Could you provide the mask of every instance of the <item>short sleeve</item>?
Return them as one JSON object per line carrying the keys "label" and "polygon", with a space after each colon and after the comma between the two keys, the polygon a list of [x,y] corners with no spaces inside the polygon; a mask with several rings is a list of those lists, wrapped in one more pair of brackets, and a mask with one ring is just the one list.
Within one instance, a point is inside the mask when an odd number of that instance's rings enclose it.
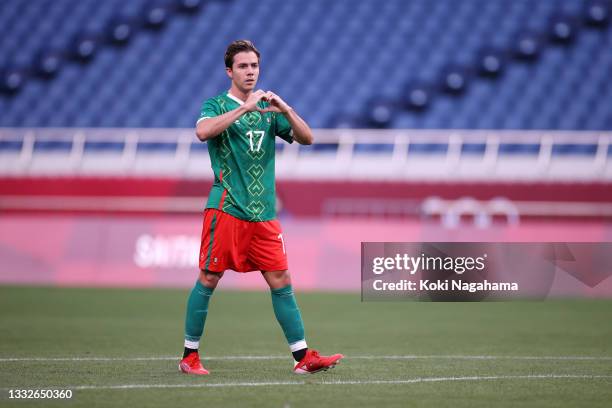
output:
{"label": "short sleeve", "polygon": [[199,117],[196,124],[200,122],[201,120],[215,117],[220,115],[221,113],[220,107],[217,101],[213,98],[207,100],[203,103],[201,108]]}
{"label": "short sleeve", "polygon": [[293,143],[293,130],[289,122],[284,115],[279,113],[275,113],[275,135],[282,138],[284,140],[289,143]]}

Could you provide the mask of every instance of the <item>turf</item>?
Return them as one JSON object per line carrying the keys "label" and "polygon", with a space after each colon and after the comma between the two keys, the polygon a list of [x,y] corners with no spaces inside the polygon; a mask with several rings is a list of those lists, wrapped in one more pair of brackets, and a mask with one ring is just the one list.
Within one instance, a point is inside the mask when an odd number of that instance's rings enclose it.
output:
{"label": "turf", "polygon": [[[324,353],[341,352],[347,356],[337,369],[305,377],[291,374],[292,364],[282,333],[274,318],[269,293],[217,291],[211,302],[203,348],[205,365],[213,374],[204,378],[181,375],[177,370],[178,356],[182,349],[182,331],[187,290],[152,290],[0,287],[0,406],[139,406],[156,407],[179,406],[261,406],[284,407],[342,406],[495,407],[535,406],[542,407],[609,407],[612,400],[612,300],[562,300],[538,302],[464,303],[362,303],[358,294],[298,293],[309,344]],[[73,389],[71,401],[8,400],[8,389],[44,389],[49,388]],[[115,359],[87,361],[47,360],[66,357],[86,358],[99,357]],[[231,356],[269,356],[264,359],[240,359]],[[46,360],[6,360],[38,357]],[[566,358],[516,358],[547,356]],[[553,374],[567,378],[545,378]],[[111,388],[136,385],[132,388]]]}

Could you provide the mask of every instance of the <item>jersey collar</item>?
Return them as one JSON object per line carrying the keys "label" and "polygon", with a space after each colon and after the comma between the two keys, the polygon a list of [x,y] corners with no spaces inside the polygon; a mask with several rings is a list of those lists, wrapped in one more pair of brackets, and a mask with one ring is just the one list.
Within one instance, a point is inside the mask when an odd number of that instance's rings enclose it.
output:
{"label": "jersey collar", "polygon": [[245,103],[237,97],[231,94],[229,90],[227,93],[227,97],[233,100],[239,104],[239,105],[243,105]]}

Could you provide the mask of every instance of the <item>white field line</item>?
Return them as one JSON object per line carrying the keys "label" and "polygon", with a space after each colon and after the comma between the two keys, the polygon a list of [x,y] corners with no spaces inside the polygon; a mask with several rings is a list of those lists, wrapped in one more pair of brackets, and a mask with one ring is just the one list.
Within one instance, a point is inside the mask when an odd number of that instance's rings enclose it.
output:
{"label": "white field line", "polygon": [[518,375],[484,376],[440,377],[422,377],[405,379],[383,380],[340,380],[306,381],[283,381],[261,382],[240,382],[218,383],[162,384],[129,384],[100,386],[96,385],[86,385],[51,387],[45,387],[45,389],[95,390],[149,389],[188,388],[210,388],[233,387],[254,387],[277,386],[332,385],[387,385],[429,383],[435,382],[474,381],[509,380],[528,380],[573,379],[582,379],[586,380],[601,379],[612,380],[612,375],[588,375],[554,374],[543,374],[541,375]]}
{"label": "white field line", "polygon": [[[357,359],[372,360],[434,360],[438,359],[443,360],[542,360],[565,361],[612,361],[612,356],[520,356],[488,355],[358,355],[350,356],[350,355],[345,358],[351,360]],[[156,357],[45,357],[12,357],[0,358],[0,362],[17,362],[74,361],[174,361],[180,360],[179,356],[160,356]],[[201,357],[205,361],[209,360],[214,361],[239,360],[290,360],[291,358],[287,355],[270,355],[254,356],[250,355],[240,356],[207,356],[205,355]]]}

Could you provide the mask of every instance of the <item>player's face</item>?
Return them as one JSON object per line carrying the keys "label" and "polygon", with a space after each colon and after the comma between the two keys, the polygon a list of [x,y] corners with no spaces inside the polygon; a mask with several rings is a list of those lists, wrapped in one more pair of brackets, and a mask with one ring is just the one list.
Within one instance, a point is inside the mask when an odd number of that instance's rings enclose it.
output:
{"label": "player's face", "polygon": [[226,70],[228,75],[236,87],[244,93],[249,93],[255,88],[259,74],[259,61],[257,55],[251,51],[246,52],[241,52],[235,55],[232,68],[227,68]]}

